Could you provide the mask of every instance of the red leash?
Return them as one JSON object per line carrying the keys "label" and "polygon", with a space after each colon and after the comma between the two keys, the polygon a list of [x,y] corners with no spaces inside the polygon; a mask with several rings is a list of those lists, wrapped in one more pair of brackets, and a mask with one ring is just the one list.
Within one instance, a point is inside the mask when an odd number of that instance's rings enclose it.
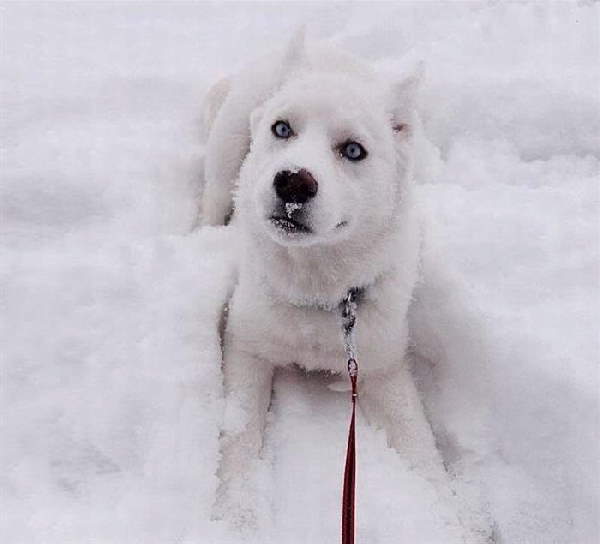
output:
{"label": "red leash", "polygon": [[344,475],[342,509],[342,544],[354,544],[355,497],[355,480],[356,462],[355,439],[355,413],[357,393],[357,372],[358,368],[354,359],[349,359],[348,364],[348,369],[352,387],[352,413],[348,436],[347,449]]}
{"label": "red leash", "polygon": [[361,291],[355,288],[349,290],[342,304],[342,326],[344,338],[344,346],[348,359],[348,372],[352,388],[352,412],[348,436],[347,449],[344,476],[342,504],[342,544],[354,544],[355,528],[355,487],[356,465],[355,430],[355,415],[356,409],[358,365],[355,358],[354,335],[353,335],[356,316],[356,299]]}

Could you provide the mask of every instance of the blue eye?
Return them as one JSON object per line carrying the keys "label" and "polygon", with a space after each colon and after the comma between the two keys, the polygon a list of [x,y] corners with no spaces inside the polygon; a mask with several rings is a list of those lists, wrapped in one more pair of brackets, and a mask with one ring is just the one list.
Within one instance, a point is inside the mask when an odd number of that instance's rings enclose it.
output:
{"label": "blue eye", "polygon": [[356,142],[352,141],[348,141],[341,145],[340,150],[341,155],[349,160],[354,161],[358,161],[362,160],[367,157],[367,152],[362,145]]}
{"label": "blue eye", "polygon": [[286,139],[292,136],[293,132],[288,122],[280,120],[274,123],[271,128],[273,134],[278,138]]}

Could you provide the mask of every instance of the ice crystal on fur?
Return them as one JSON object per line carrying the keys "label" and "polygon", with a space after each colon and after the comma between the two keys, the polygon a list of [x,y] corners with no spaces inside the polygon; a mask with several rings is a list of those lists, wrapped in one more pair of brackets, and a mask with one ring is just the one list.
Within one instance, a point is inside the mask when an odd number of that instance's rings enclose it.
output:
{"label": "ice crystal on fur", "polygon": [[287,202],[285,203],[285,207],[286,213],[288,218],[291,218],[294,212],[298,210],[302,209],[303,205],[302,203],[291,202]]}

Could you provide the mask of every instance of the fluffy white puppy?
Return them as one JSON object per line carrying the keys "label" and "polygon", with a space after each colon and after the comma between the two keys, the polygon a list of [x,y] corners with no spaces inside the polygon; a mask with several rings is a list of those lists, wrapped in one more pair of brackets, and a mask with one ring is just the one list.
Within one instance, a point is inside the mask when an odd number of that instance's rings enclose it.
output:
{"label": "fluffy white puppy", "polygon": [[[418,273],[419,233],[411,169],[416,118],[414,105],[418,76],[408,75],[392,85],[347,54],[306,46],[297,38],[284,56],[277,76],[249,99],[240,100],[242,90],[222,81],[210,96],[208,116],[223,146],[233,139],[242,144],[220,152],[208,145],[213,172],[202,204],[209,224],[223,222],[231,209],[229,180],[239,170],[232,228],[238,229],[241,242],[238,282],[230,302],[224,337],[224,386],[229,412],[238,414],[234,425],[226,425],[221,444],[220,486],[217,498],[217,515],[231,518],[239,527],[254,524],[254,511],[245,486],[244,469],[260,452],[275,367],[294,364],[309,370],[346,371],[338,305],[351,287],[363,289],[357,310],[356,341],[359,366],[359,404],[373,423],[385,428],[390,443],[411,467],[441,486],[447,486],[445,472],[405,357],[407,342],[407,312]],[[220,163],[226,171],[217,183],[214,168]],[[234,133],[227,137],[227,124]]]}

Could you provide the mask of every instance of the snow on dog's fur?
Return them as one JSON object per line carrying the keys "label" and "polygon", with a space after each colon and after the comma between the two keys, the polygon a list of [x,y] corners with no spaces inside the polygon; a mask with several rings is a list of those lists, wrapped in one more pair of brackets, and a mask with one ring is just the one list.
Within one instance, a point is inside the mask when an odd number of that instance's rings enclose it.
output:
{"label": "snow on dog's fur", "polygon": [[[268,89],[264,81],[245,101],[240,98],[246,90],[226,81],[218,84],[209,97],[208,114],[216,138],[234,148],[222,150],[211,144],[208,149],[207,165],[227,165],[219,181],[210,175],[202,207],[207,222],[223,222],[230,211],[228,177],[239,175],[232,224],[241,239],[238,282],[231,300],[224,338],[224,383],[229,413],[236,412],[235,423],[225,422],[216,513],[240,526],[251,526],[256,522],[244,468],[259,455],[275,367],[295,364],[310,370],[341,372],[345,359],[341,337],[338,305],[350,287],[365,288],[358,309],[356,339],[360,369],[360,404],[373,424],[385,427],[390,443],[413,469],[438,485],[441,494],[450,496],[446,475],[405,358],[408,333],[406,316],[418,272],[419,231],[413,196],[411,161],[416,120],[414,104],[418,75],[408,75],[391,85],[352,57],[318,48],[307,48],[299,38],[294,39]],[[456,520],[453,531],[461,531]]]}

